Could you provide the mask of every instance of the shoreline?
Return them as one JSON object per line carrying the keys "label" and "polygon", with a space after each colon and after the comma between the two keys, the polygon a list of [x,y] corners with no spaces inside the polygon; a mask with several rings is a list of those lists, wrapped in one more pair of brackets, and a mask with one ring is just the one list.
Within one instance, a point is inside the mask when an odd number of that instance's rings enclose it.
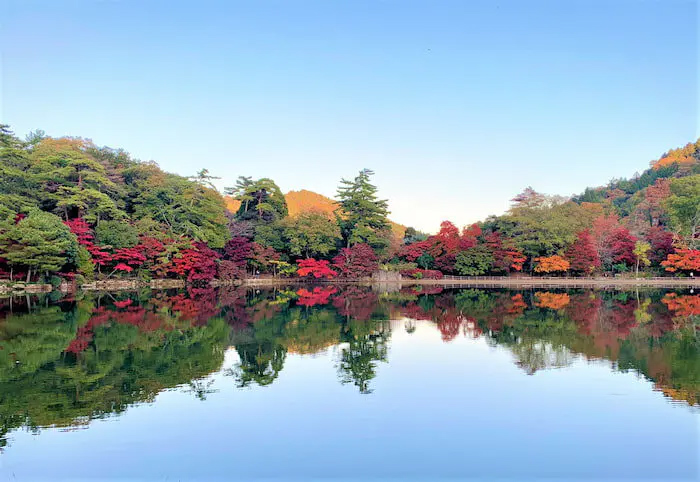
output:
{"label": "shoreline", "polygon": [[421,285],[440,286],[452,288],[467,287],[517,287],[521,288],[534,287],[595,287],[599,288],[612,287],[657,287],[661,288],[686,287],[700,287],[700,278],[621,278],[617,279],[609,278],[535,278],[515,277],[491,278],[485,277],[483,278],[461,279],[421,279],[383,280],[379,281],[370,279],[342,280],[333,279],[329,280],[314,279],[308,280],[304,279],[250,278],[241,280],[243,286],[255,287],[260,286],[275,286],[295,284],[354,284],[374,286],[410,286]]}
{"label": "shoreline", "polygon": [[[323,284],[372,286],[392,292],[405,286],[440,286],[446,288],[579,288],[618,289],[643,287],[652,288],[700,288],[700,278],[571,278],[489,277],[465,279],[452,278],[434,279],[408,279],[378,280],[370,278],[360,279],[311,279],[289,278],[249,278],[230,280],[211,280],[209,287],[238,286],[255,288],[262,287]],[[115,279],[87,283],[79,287],[65,284],[55,288],[47,284],[14,282],[0,285],[0,296],[21,296],[27,294],[49,293],[53,291],[59,291],[64,293],[98,291],[110,292],[129,291],[144,289],[162,290],[167,289],[184,289],[188,284],[183,280],[172,280],[168,279],[147,281],[131,279]]]}

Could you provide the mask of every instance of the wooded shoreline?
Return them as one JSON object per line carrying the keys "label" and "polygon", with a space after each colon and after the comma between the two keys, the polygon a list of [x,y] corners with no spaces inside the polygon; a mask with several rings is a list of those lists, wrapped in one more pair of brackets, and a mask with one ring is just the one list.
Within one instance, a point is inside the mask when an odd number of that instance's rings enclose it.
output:
{"label": "wooded shoreline", "polygon": [[338,280],[340,279],[322,280],[270,278],[248,278],[242,280],[242,286],[277,286],[281,285],[319,283],[330,284],[400,285],[406,286],[419,285],[425,285],[451,287],[516,287],[520,288],[535,287],[559,287],[563,288],[592,287],[602,288],[609,287],[696,287],[700,288],[700,278],[554,278],[542,277],[475,277],[468,279],[409,279],[376,281],[371,279]]}
{"label": "wooded shoreline", "polygon": [[[371,286],[412,286],[419,285],[440,286],[448,288],[473,287],[498,288],[527,288],[534,287],[569,288],[614,288],[637,287],[673,288],[682,287],[700,287],[700,278],[577,278],[531,277],[520,276],[518,277],[475,277],[467,279],[454,277],[439,279],[415,279],[377,280],[371,278],[341,279],[275,278],[271,277],[249,278],[230,280],[211,280],[209,286],[237,286],[256,287],[317,284],[353,284]],[[158,279],[149,281],[134,279],[116,279],[93,282],[78,286],[65,284],[55,288],[49,284],[29,283],[0,284],[0,295],[47,293],[55,290],[65,292],[88,291],[129,291],[147,288],[159,290],[166,289],[184,289],[187,285],[184,280]]]}

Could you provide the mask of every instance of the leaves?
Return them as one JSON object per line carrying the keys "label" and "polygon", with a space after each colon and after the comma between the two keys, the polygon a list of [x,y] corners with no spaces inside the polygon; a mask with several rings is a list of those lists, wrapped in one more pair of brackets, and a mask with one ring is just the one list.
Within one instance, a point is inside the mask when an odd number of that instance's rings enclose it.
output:
{"label": "leaves", "polygon": [[368,244],[360,243],[354,245],[349,248],[343,248],[337,256],[333,260],[333,266],[341,277],[353,279],[357,279],[370,276],[378,267],[378,260],[376,255],[372,249]]}
{"label": "leaves", "polygon": [[534,262],[537,263],[534,269],[535,273],[562,273],[568,271],[570,264],[566,259],[558,255],[555,255],[547,257],[539,257],[534,259]]}
{"label": "leaves", "polygon": [[669,254],[666,260],[660,263],[668,272],[675,272],[680,271],[695,272],[700,271],[700,250],[682,249],[678,249],[675,253]]}
{"label": "leaves", "polygon": [[328,260],[316,260],[312,258],[307,259],[303,259],[297,260],[298,269],[296,274],[300,277],[306,277],[311,276],[317,279],[321,279],[323,278],[328,279],[336,277],[338,273],[330,268]]}

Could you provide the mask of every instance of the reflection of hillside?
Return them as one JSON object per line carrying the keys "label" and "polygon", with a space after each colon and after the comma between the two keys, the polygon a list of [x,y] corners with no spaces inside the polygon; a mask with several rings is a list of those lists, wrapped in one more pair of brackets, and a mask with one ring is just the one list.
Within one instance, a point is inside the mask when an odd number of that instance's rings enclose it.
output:
{"label": "reflection of hillside", "polygon": [[152,400],[162,389],[189,383],[215,371],[221,364],[229,329],[222,318],[212,318],[204,325],[181,315],[178,311],[159,308],[150,303],[136,307],[124,300],[104,304],[105,299],[91,299],[76,303],[64,312],[57,307],[42,308],[28,313],[8,315],[0,324],[0,420],[3,435],[15,427],[69,426],[125,410],[130,404]]}
{"label": "reflection of hillside", "polygon": [[700,318],[700,296],[658,292],[632,293],[476,290],[443,291],[440,287],[405,288],[382,296],[363,286],[323,286],[291,289],[255,290],[228,287],[217,290],[200,288],[181,293],[156,293],[151,297],[105,295],[51,304],[46,298],[31,300],[32,312],[27,314],[27,301],[17,300],[11,313],[8,305],[0,306],[0,420],[2,435],[17,427],[69,426],[122,411],[132,404],[151,400],[163,389],[189,383],[202,398],[208,390],[198,380],[221,367],[225,347],[233,344],[241,361],[228,372],[238,386],[264,386],[276,382],[289,354],[314,354],[338,345],[335,355],[339,381],[353,386],[361,393],[370,393],[380,364],[389,360],[390,320],[406,319],[405,328],[409,332],[416,328],[409,320],[429,320],[447,344],[458,337],[483,338],[489,343],[509,349],[526,374],[570,364],[574,356],[609,360],[616,369],[640,372],[668,397],[696,405],[700,395],[700,343],[696,334]]}

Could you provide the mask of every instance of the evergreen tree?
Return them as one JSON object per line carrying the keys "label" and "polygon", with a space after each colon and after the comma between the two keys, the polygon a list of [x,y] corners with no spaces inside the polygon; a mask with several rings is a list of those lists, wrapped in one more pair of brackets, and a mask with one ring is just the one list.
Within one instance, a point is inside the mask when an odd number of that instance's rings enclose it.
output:
{"label": "evergreen tree", "polygon": [[236,214],[236,219],[240,221],[250,220],[256,222],[271,222],[282,219],[288,215],[287,205],[283,194],[274,181],[268,178],[264,178],[254,181],[247,177],[240,177],[235,187],[231,188],[226,188],[226,192],[234,195],[235,199],[239,200],[241,204]]}
{"label": "evergreen tree", "polygon": [[337,192],[337,197],[339,201],[339,208],[337,212],[337,216],[344,242],[349,247],[358,243],[367,243],[375,249],[383,249],[389,245],[390,225],[387,218],[388,212],[388,202],[377,198],[377,187],[370,182],[370,177],[375,173],[368,169],[363,169],[354,180],[350,181],[343,178]]}
{"label": "evergreen tree", "polygon": [[11,267],[23,267],[27,269],[27,281],[31,280],[32,272],[57,272],[67,263],[75,258],[78,246],[76,237],[71,232],[69,228],[61,222],[60,218],[50,213],[35,210],[30,212],[28,216],[11,225],[0,234],[0,254]]}

